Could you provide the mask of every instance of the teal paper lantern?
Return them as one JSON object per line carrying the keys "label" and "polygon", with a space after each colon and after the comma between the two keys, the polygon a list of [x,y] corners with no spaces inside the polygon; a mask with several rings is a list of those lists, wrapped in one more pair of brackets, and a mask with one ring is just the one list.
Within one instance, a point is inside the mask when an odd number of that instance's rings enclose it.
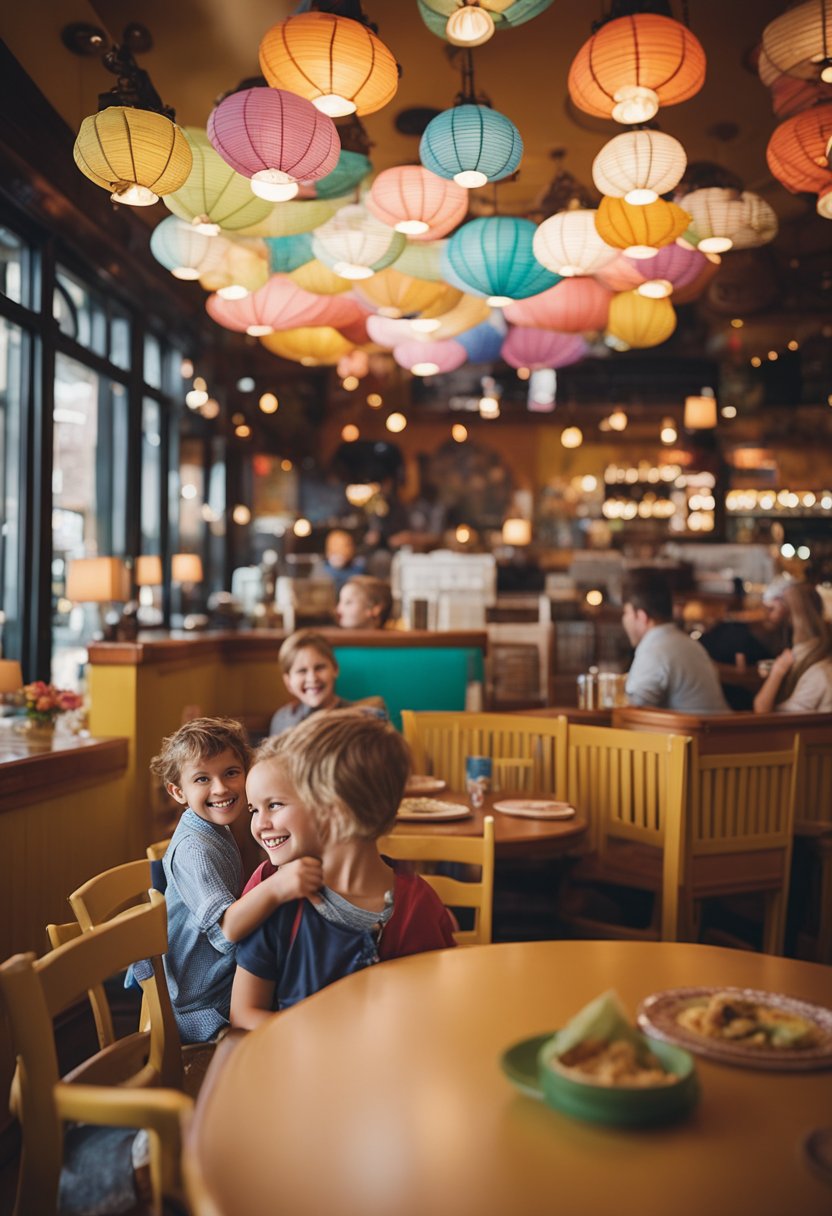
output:
{"label": "teal paper lantern", "polygon": [[342,149],[335,169],[315,183],[315,194],[317,198],[326,199],[344,196],[357,187],[372,170],[372,163],[366,155]]}
{"label": "teal paper lantern", "polygon": [[266,238],[264,242],[268,249],[269,268],[271,273],[287,274],[313,260],[312,239],[312,233],[302,233],[290,236]]}
{"label": "teal paper lantern", "polygon": [[544,268],[533,255],[533,242],[536,226],[532,221],[511,216],[495,216],[476,219],[465,224],[449,239],[442,256],[443,278],[461,290],[486,298],[490,305],[501,307],[515,300],[539,294],[559,282],[560,276]]}
{"label": "teal paper lantern", "polygon": [[465,103],[441,113],[427,125],[420,143],[420,159],[423,166],[440,177],[453,180],[468,189],[504,179],[516,170],[522,157],[523,145],[519,131],[506,116],[486,106]]}

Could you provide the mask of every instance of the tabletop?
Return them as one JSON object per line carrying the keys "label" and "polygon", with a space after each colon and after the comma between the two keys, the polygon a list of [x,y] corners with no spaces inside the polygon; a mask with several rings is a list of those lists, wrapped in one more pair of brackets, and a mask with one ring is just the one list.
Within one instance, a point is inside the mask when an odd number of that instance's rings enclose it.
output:
{"label": "tabletop", "polygon": [[613,987],[633,1017],[640,1000],[655,991],[690,985],[751,986],[832,1006],[832,968],[775,957],[690,944],[595,941],[550,941],[461,948],[402,958],[349,976],[245,1036],[210,1076],[199,1102],[185,1161],[207,1189],[218,1216],[271,1216],[277,1210],[296,1216],[503,1216],[550,1216],[555,1211],[583,1216],[698,1216],[708,1212],[737,1216],[830,1216],[832,1187],[809,1170],[800,1147],[807,1132],[832,1122],[832,1071],[777,1073],[728,1066],[697,1058],[702,1097],[692,1114],[680,1124],[649,1130],[620,1130],[576,1121],[516,1091],[499,1069],[500,1054],[515,1041],[556,1029],[597,994]]}

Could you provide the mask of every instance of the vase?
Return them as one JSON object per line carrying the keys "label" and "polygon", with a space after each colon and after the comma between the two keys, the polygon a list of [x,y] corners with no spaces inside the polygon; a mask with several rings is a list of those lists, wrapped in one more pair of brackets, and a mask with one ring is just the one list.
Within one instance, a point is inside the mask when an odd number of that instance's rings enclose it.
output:
{"label": "vase", "polygon": [[55,733],[55,720],[43,722],[29,716],[27,716],[16,722],[13,728],[14,733],[21,735],[33,745],[41,744],[51,746]]}

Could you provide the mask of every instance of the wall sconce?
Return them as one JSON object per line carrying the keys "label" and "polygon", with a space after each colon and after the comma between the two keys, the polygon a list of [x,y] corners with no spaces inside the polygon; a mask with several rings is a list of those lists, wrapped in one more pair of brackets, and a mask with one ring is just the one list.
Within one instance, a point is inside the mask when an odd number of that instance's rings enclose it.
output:
{"label": "wall sconce", "polygon": [[504,521],[502,528],[502,544],[513,546],[525,546],[531,544],[532,534],[531,521],[521,518],[509,518]]}
{"label": "wall sconce", "polygon": [[113,606],[117,603],[126,603],[130,597],[130,575],[122,559],[111,557],[71,559],[68,567],[66,591],[67,598],[76,603],[98,603],[100,612],[103,637],[106,642],[116,640],[119,620],[114,618]]}

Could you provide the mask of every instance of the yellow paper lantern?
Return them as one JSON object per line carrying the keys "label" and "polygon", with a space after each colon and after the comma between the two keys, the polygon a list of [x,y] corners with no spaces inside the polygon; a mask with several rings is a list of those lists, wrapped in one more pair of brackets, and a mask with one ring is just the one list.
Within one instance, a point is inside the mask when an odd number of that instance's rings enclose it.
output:
{"label": "yellow paper lantern", "polygon": [[209,292],[216,292],[222,299],[240,299],[264,286],[269,277],[269,265],[265,247],[261,242],[253,240],[238,243],[228,240],[225,244],[225,250],[217,263],[206,267],[200,277],[200,285]]}
{"label": "yellow paper lantern", "polygon": [[334,365],[353,348],[353,343],[349,341],[336,329],[326,326],[303,327],[270,334],[261,338],[261,342],[270,352],[283,358],[298,362],[305,366]]}
{"label": "yellow paper lantern", "polygon": [[336,117],[352,113],[365,114],[379,110],[393,98],[398,88],[398,66],[394,57],[381,40],[359,21],[325,12],[309,11],[291,16],[271,28],[262,38],[259,54],[261,70],[270,86],[290,91],[310,101],[325,114]]}
{"label": "yellow paper lantern", "polygon": [[353,195],[332,199],[292,200],[274,204],[269,214],[260,223],[254,223],[239,231],[240,235],[263,237],[276,237],[289,236],[312,231],[326,222],[343,206],[353,201]]}
{"label": "yellow paper lantern", "polygon": [[236,172],[215,151],[203,129],[190,127],[184,129],[184,134],[190,148],[193,160],[192,170],[183,186],[165,197],[164,203],[173,214],[209,235],[225,231],[235,231],[265,220],[274,204],[253,194],[249,179]]}
{"label": "yellow paper lantern", "polygon": [[686,231],[691,219],[688,213],[675,204],[659,199],[645,205],[633,205],[620,198],[602,197],[596,214],[595,224],[597,232],[608,245],[624,250],[628,257],[650,257],[660,248],[674,241]]}
{"label": "yellow paper lantern", "polygon": [[453,337],[484,322],[490,318],[491,310],[486,301],[479,297],[463,294],[458,303],[447,312],[419,318],[413,323],[416,328],[426,332],[426,326],[432,326],[428,331],[430,337],[439,340]]}
{"label": "yellow paper lantern", "polygon": [[437,304],[442,303],[441,311],[446,311],[461,299],[463,293],[440,282],[432,282],[403,274],[393,266],[379,272],[371,278],[359,283],[354,289],[360,300],[386,317],[401,317],[422,314]]}
{"label": "yellow paper lantern", "polygon": [[136,206],[152,205],[161,196],[172,193],[184,185],[192,169],[192,153],[183,132],[163,114],[129,107],[112,106],[83,120],[73,150],[74,160],[81,172],[98,186],[109,190],[114,201]]}
{"label": "yellow paper lantern", "polygon": [[289,277],[307,291],[320,295],[334,295],[349,291],[352,285],[349,281],[338,275],[332,270],[317,259],[314,259],[290,272]]}
{"label": "yellow paper lantern", "polygon": [[676,314],[668,298],[650,299],[632,291],[615,294],[610,304],[608,333],[633,348],[647,348],[657,346],[669,338],[676,328]]}

